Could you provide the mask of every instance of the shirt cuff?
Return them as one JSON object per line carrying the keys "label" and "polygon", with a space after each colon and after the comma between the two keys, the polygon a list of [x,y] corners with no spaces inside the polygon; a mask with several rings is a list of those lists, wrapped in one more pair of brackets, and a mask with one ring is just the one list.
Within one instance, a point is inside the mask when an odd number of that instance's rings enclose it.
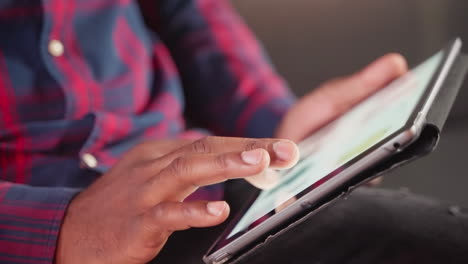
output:
{"label": "shirt cuff", "polygon": [[54,260],[60,228],[66,211],[71,200],[80,190],[78,189],[45,187],[35,187],[24,185],[5,183],[0,182],[0,263],[54,263]]}

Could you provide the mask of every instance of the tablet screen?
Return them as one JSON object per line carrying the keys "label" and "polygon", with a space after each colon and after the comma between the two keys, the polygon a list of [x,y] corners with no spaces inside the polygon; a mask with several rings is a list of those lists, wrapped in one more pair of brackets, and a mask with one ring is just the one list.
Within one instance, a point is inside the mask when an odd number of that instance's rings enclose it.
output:
{"label": "tablet screen", "polygon": [[341,171],[338,169],[342,167],[348,162],[362,154],[367,150],[383,141],[388,137],[404,128],[421,99],[433,76],[443,59],[444,52],[440,52],[382,90],[367,99],[342,116],[299,144],[301,155],[300,160],[296,166],[286,171],[281,171],[282,176],[278,185],[271,189],[262,191],[226,237],[226,239],[231,240],[248,231],[292,203],[303,195],[329,179]]}

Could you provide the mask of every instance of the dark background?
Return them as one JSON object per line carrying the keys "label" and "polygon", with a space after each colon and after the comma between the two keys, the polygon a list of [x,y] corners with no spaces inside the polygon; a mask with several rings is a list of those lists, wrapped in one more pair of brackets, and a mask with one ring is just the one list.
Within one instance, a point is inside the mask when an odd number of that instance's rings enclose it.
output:
{"label": "dark background", "polygon": [[[265,46],[278,70],[287,80],[297,95],[303,95],[327,79],[352,73],[383,54],[390,52],[398,52],[404,55],[412,67],[440,49],[446,42],[459,35],[466,44],[464,51],[468,52],[468,0],[393,0],[389,1],[359,0],[348,1],[344,0],[235,0],[234,4]],[[468,163],[468,81],[466,81],[444,130],[440,144],[436,152],[429,156],[397,170],[386,177],[383,186],[390,188],[407,188],[414,192],[434,197],[468,207],[468,175],[466,171]]]}

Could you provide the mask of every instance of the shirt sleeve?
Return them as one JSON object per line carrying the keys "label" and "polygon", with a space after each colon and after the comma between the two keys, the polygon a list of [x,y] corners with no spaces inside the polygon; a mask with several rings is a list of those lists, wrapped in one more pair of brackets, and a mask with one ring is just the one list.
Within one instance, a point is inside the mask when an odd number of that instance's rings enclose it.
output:
{"label": "shirt sleeve", "polygon": [[294,102],[295,98],[282,78],[276,73],[258,42],[242,20],[233,9],[228,0],[164,0],[156,1],[144,0],[142,9],[147,21],[167,45],[182,77],[184,86],[187,106],[186,112],[190,119],[220,135],[258,137],[271,137],[276,127],[284,114]]}
{"label": "shirt sleeve", "polygon": [[78,193],[78,189],[39,187],[34,187],[0,181],[0,263],[14,263],[31,264],[41,263],[45,264],[50,263],[54,263],[55,250],[61,224],[70,200]]}

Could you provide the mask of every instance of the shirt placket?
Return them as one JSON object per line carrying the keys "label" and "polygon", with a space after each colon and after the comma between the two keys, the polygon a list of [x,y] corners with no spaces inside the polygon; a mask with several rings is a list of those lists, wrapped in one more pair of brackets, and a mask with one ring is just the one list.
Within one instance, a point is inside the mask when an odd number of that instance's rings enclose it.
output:
{"label": "shirt placket", "polygon": [[[43,40],[46,60],[52,73],[60,84],[64,93],[66,102],[66,108],[64,118],[74,120],[83,118],[87,114],[92,111],[92,95],[90,89],[90,84],[83,77],[83,63],[78,62],[76,51],[76,43],[72,43],[71,35],[73,28],[73,19],[74,15],[72,6],[76,4],[75,0],[42,0],[44,7],[46,19],[44,23]],[[79,153],[82,166],[93,169],[99,166],[96,156],[84,150]]]}

